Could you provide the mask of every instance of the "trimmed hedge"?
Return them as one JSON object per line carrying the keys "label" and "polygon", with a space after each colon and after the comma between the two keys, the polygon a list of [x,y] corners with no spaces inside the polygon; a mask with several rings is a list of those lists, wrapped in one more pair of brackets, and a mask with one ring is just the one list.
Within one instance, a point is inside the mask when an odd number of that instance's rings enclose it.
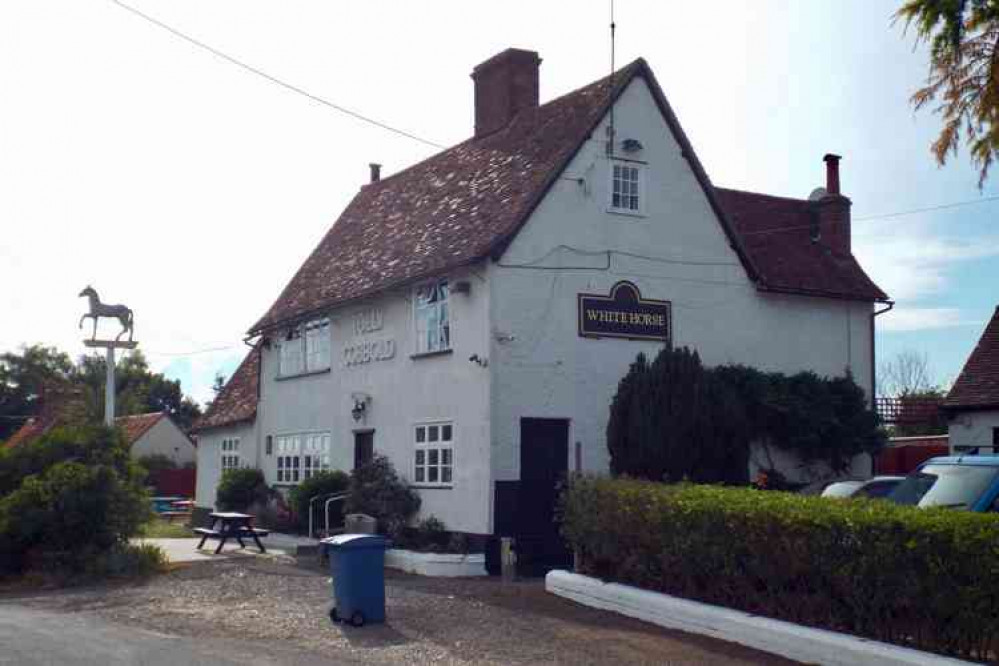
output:
{"label": "trimmed hedge", "polygon": [[565,490],[561,503],[562,533],[577,555],[580,572],[686,598],[954,656],[995,662],[999,643],[999,516],[939,509],[922,510],[875,500],[844,500],[716,486],[666,485],[634,480],[575,477]]}

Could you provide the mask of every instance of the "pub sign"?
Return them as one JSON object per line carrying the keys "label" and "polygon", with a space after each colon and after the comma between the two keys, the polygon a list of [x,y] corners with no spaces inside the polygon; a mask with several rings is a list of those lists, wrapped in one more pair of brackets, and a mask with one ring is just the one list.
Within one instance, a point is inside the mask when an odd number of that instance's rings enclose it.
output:
{"label": "pub sign", "polygon": [[669,301],[643,299],[637,286],[629,281],[620,281],[612,287],[608,296],[593,294],[578,294],[578,334],[583,337],[606,337],[660,341],[671,344],[671,305]]}

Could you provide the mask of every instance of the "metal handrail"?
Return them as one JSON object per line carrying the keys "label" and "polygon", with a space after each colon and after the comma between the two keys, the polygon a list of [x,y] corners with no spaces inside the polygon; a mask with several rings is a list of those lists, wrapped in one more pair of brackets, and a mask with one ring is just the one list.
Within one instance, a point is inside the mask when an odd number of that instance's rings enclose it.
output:
{"label": "metal handrail", "polygon": [[328,493],[315,496],[309,499],[308,523],[308,538],[313,539],[313,505],[315,501],[327,499],[325,514],[325,525],[327,533],[329,529],[329,505],[331,502],[346,498],[349,494],[341,493]]}
{"label": "metal handrail", "polygon": [[331,503],[338,501],[344,500],[350,495],[347,493],[331,497],[326,501],[325,506],[325,533],[329,536],[330,529],[329,524],[329,508]]}

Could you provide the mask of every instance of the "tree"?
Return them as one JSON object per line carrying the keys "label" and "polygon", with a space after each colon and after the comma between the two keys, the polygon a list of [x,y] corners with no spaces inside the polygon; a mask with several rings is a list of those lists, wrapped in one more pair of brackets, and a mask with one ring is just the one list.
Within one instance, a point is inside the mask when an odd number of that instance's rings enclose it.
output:
{"label": "tree", "polygon": [[913,350],[906,350],[899,353],[888,361],[882,363],[878,369],[878,394],[887,397],[899,397],[936,391],[937,387],[931,382],[928,358],[926,354],[921,354]]}
{"label": "tree", "polygon": [[[197,403],[182,394],[179,381],[167,379],[163,374],[151,372],[143,354],[136,350],[116,364],[116,412],[117,416],[161,411],[167,412],[182,430],[187,430],[202,413]],[[77,367],[77,379],[87,388],[88,402],[95,416],[102,414],[106,381],[106,360],[99,356],[82,356]]]}
{"label": "tree", "polygon": [[999,153],[999,2],[995,0],[906,0],[895,16],[915,31],[917,43],[928,43],[930,47],[930,69],[926,85],[915,92],[910,100],[917,110],[939,99],[934,111],[943,117],[943,128],[932,146],[932,151],[939,165],[944,165],[949,154],[956,153],[962,138],[968,145],[973,162],[979,170],[979,188],[983,186],[990,167]]}
{"label": "tree", "polygon": [[37,344],[23,347],[20,353],[10,352],[0,355],[0,441],[5,440],[23,424],[24,417],[38,414],[44,393],[52,388],[69,386],[73,378],[74,367],[69,356],[52,347]]}

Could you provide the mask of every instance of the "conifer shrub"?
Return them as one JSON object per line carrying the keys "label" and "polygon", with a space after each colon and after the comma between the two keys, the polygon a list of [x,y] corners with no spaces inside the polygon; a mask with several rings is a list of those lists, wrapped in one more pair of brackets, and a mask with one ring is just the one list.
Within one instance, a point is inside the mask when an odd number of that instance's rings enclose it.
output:
{"label": "conifer shrub", "polygon": [[686,484],[670,485],[639,480],[574,477],[563,494],[560,509],[563,536],[576,553],[579,572],[656,591],[798,623],[821,627],[945,654],[980,660],[996,659],[999,642],[999,516],[942,509],[916,509],[878,500],[843,500],[740,488]]}
{"label": "conifer shrub", "polygon": [[262,471],[254,468],[239,468],[225,471],[217,487],[216,502],[219,508],[224,511],[246,512],[254,504],[267,505],[275,492],[267,484]]}
{"label": "conifer shrub", "polygon": [[885,436],[860,387],[849,377],[822,378],[811,371],[788,375],[733,364],[706,369],[695,351],[683,348],[663,350],[652,363],[641,353],[621,381],[612,402],[606,432],[612,473],[653,480],[746,484],[751,443],[758,442],[793,453],[804,464],[823,463],[833,472],[843,472],[856,454],[877,452],[884,444]]}
{"label": "conifer shrub", "polygon": [[378,532],[393,538],[399,535],[420,508],[421,500],[418,494],[397,473],[388,458],[382,455],[375,455],[371,460],[353,470],[351,474],[350,491],[344,510],[347,514],[360,513],[374,517],[378,522]]}

